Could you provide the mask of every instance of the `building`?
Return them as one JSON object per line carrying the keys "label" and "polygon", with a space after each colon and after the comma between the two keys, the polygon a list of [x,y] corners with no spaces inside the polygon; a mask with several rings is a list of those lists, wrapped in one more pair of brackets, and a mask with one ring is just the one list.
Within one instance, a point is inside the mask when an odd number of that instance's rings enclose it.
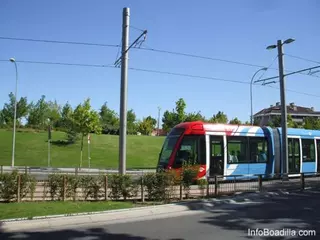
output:
{"label": "building", "polygon": [[[294,103],[290,103],[287,107],[287,114],[291,116],[293,121],[297,123],[303,123],[303,122],[306,117],[313,117],[319,119],[320,119],[320,111],[315,111],[313,107],[307,108],[309,107],[304,107],[295,105]],[[281,107],[280,102],[277,102],[275,106],[272,105],[268,108],[263,109],[255,114],[254,115],[254,121],[260,125],[260,126],[265,125],[266,125],[273,120],[272,119],[276,116],[281,116]]]}
{"label": "building", "polygon": [[158,136],[159,133],[159,136],[166,136],[167,134],[167,132],[162,129],[159,129],[159,131],[156,127],[156,129],[152,129],[154,130],[152,131],[151,136]]}

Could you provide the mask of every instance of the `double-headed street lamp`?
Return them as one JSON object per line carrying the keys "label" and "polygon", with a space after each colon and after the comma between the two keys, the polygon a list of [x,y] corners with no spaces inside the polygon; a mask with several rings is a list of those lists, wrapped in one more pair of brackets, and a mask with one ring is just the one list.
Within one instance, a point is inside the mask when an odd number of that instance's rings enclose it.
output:
{"label": "double-headed street lamp", "polygon": [[17,107],[17,91],[18,77],[18,73],[17,66],[16,62],[14,58],[10,58],[10,61],[14,63],[16,72],[16,77],[15,90],[15,94],[14,111],[14,119],[13,134],[12,151],[12,161],[11,166],[14,167],[15,157],[15,151],[16,133],[16,129]]}
{"label": "double-headed street lamp", "polygon": [[265,67],[260,69],[257,71],[256,71],[251,80],[250,87],[250,93],[251,109],[251,125],[253,125],[253,108],[252,104],[253,106],[252,101],[252,86],[254,78],[258,72],[259,73],[261,71],[266,71],[268,68]]}
{"label": "double-headed street lamp", "polygon": [[266,48],[268,50],[276,48],[278,49],[278,54],[279,74],[280,86],[281,108],[281,118],[282,140],[282,150],[283,168],[283,172],[287,174],[288,168],[288,150],[287,129],[287,110],[286,106],[285,89],[286,85],[285,84],[284,74],[283,53],[283,45],[285,44],[289,44],[295,41],[294,39],[290,38],[283,42],[280,40],[277,41],[277,45],[271,45]]}

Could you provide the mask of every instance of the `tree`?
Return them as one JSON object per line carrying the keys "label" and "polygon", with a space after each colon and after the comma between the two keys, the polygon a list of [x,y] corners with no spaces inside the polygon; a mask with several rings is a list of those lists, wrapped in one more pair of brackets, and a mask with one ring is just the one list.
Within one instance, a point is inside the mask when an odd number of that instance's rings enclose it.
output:
{"label": "tree", "polygon": [[107,105],[107,103],[104,103],[101,108],[99,113],[100,117],[100,120],[102,125],[103,133],[110,134],[118,134],[119,130],[119,118],[116,112],[110,109]]}
{"label": "tree", "polygon": [[304,127],[306,129],[310,129],[319,130],[320,128],[320,120],[313,117],[306,117],[304,120],[303,128]]}
{"label": "tree", "polygon": [[50,101],[47,103],[48,107],[47,114],[46,114],[48,119],[49,119],[51,125],[55,127],[57,127],[59,125],[61,117],[61,108],[59,104],[58,105],[57,101],[52,102]]}
{"label": "tree", "polygon": [[[271,121],[267,124],[269,127],[276,128],[281,127],[281,115],[276,115],[278,116],[274,116]],[[287,115],[287,127],[291,128],[293,127],[295,128],[299,125],[295,122],[294,122],[291,115]]]}
{"label": "tree", "polygon": [[185,108],[186,108],[186,104],[183,98],[180,98],[176,103],[176,110],[175,108],[176,112],[177,124],[183,122],[184,122],[184,121],[186,117]]}
{"label": "tree", "polygon": [[185,112],[186,104],[183,98],[181,98],[175,103],[176,105],[175,109],[170,112],[167,109],[164,113],[162,119],[163,125],[162,123],[162,128],[167,132],[176,125],[180,123],[185,121],[187,116]]}
{"label": "tree", "polygon": [[66,130],[70,129],[71,127],[73,115],[73,110],[70,104],[68,103],[66,103],[62,108],[61,113],[61,117],[59,121],[59,127],[60,127]]}
{"label": "tree", "polygon": [[163,125],[162,123],[162,127],[164,131],[169,132],[171,128],[173,128],[175,126],[177,122],[176,117],[176,113],[175,115],[174,111],[170,112],[167,110],[166,110],[163,115],[162,119]]}
{"label": "tree", "polygon": [[199,121],[205,121],[205,117],[203,116],[202,115],[199,111],[198,113],[188,113],[185,118],[184,121],[184,122]]}
{"label": "tree", "polygon": [[130,134],[136,134],[137,132],[136,115],[133,110],[134,109],[131,109],[127,111],[127,133]]}
{"label": "tree", "polygon": [[154,129],[154,122],[152,118],[151,119],[147,117],[148,118],[143,118],[143,119],[138,125],[138,130],[141,134],[145,135],[149,135],[151,134],[153,129]]}
{"label": "tree", "polygon": [[50,112],[49,106],[45,99],[45,97],[43,94],[36,104],[33,103],[33,101],[30,105],[30,108],[29,115],[27,119],[27,124],[32,127],[38,127],[43,129],[48,126],[49,120],[48,122],[49,114],[49,110]]}
{"label": "tree", "polygon": [[80,165],[80,169],[82,166],[83,140],[85,136],[92,132],[96,132],[94,133],[99,134],[101,133],[101,127],[100,123],[99,114],[95,111],[91,109],[90,100],[91,99],[86,99],[83,104],[79,104],[75,109],[73,115],[73,127],[76,132],[80,134],[81,134],[81,144]]}
{"label": "tree", "polygon": [[[9,103],[5,103],[2,112],[2,118],[3,118],[6,125],[13,125],[14,119],[15,101],[15,97],[13,93],[11,92],[9,95]],[[21,123],[22,118],[27,116],[29,108],[26,97],[21,97],[19,101],[17,101],[17,106],[16,117],[18,125],[18,127]]]}
{"label": "tree", "polygon": [[157,122],[158,121],[150,116],[149,116],[145,119],[150,122],[151,122],[152,129],[154,129],[156,126]]}
{"label": "tree", "polygon": [[4,127],[5,125],[5,119],[3,113],[2,109],[1,111],[0,109],[0,127]]}
{"label": "tree", "polygon": [[209,122],[214,123],[225,123],[225,125],[228,121],[227,115],[225,114],[221,111],[220,110],[217,114],[212,116],[213,117],[209,119]]}
{"label": "tree", "polygon": [[241,125],[242,124],[240,120],[236,117],[234,119],[230,120],[229,124],[230,122],[230,124]]}

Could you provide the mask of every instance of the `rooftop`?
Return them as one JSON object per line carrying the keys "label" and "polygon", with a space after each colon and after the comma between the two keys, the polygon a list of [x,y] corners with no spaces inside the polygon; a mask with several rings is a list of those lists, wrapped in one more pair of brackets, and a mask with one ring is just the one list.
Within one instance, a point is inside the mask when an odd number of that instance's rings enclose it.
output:
{"label": "rooftop", "polygon": [[[315,111],[313,107],[304,107],[296,105],[293,103],[289,103],[291,104],[287,105],[287,114],[294,115],[296,114],[301,115],[313,115],[317,116],[318,114],[320,117],[320,111]],[[265,108],[255,114],[254,115],[254,116],[263,115],[277,114],[281,114],[281,106],[280,102],[277,102],[275,106],[273,105],[272,104],[269,108]]]}

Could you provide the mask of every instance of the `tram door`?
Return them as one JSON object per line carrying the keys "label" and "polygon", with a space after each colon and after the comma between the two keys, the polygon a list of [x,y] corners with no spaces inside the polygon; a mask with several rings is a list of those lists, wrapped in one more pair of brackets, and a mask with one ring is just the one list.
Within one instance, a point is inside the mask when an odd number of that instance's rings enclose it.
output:
{"label": "tram door", "polygon": [[300,171],[300,148],[299,139],[297,138],[288,138],[288,172],[291,173],[299,173]]}
{"label": "tram door", "polygon": [[317,141],[317,172],[320,172],[320,139],[317,139],[316,143]]}
{"label": "tram door", "polygon": [[224,151],[223,136],[212,136],[211,134],[210,139],[210,176],[221,175],[225,175],[223,174],[224,166]]}

